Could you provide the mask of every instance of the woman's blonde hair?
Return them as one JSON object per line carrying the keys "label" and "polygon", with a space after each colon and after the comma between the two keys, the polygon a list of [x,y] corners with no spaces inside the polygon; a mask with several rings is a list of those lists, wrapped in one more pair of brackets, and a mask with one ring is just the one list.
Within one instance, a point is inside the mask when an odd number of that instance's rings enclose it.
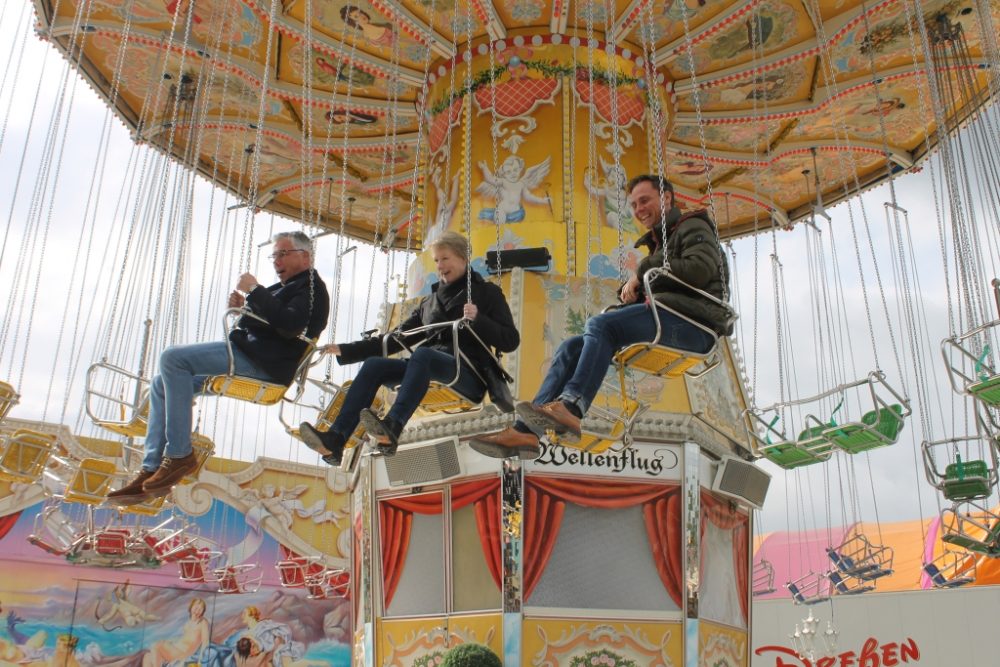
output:
{"label": "woman's blonde hair", "polygon": [[455,255],[466,263],[469,263],[469,246],[468,242],[464,236],[454,231],[446,231],[430,244],[431,251],[438,248],[444,248],[449,250]]}

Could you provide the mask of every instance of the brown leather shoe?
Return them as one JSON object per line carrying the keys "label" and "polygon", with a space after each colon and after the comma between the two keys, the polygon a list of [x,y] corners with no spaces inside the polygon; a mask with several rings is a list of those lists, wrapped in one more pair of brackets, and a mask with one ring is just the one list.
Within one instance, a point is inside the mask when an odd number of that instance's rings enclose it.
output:
{"label": "brown leather shoe", "polygon": [[153,498],[165,495],[179,482],[186,476],[198,469],[198,462],[196,456],[193,452],[186,456],[178,458],[164,458],[160,466],[154,474],[144,482],[143,489],[149,496]]}
{"label": "brown leather shoe", "polygon": [[572,413],[562,401],[557,400],[540,406],[525,402],[517,403],[516,410],[518,416],[536,435],[543,436],[547,430],[551,430],[560,437],[563,442],[577,442],[581,435],[581,419]]}
{"label": "brown leather shoe", "polygon": [[144,491],[143,486],[144,482],[154,475],[154,471],[140,470],[137,476],[121,488],[107,494],[107,499],[109,503],[120,506],[127,506],[141,503],[149,499],[149,495]]}
{"label": "brown leather shoe", "polygon": [[510,426],[499,432],[475,436],[469,442],[471,448],[479,453],[492,458],[507,458],[518,457],[522,460],[532,460],[538,458],[541,453],[539,438],[532,433],[523,433]]}

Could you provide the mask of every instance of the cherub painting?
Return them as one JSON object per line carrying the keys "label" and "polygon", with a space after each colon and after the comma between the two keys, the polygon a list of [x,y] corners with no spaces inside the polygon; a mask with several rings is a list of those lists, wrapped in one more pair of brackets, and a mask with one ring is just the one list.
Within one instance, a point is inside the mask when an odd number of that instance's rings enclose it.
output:
{"label": "cherub painting", "polygon": [[[129,628],[136,627],[148,621],[159,620],[158,616],[148,613],[141,607],[133,603],[129,599],[130,581],[126,581],[115,586],[110,592],[106,594],[103,600],[99,599],[95,607],[95,616],[97,623],[106,631],[111,632],[124,626]],[[123,625],[108,626],[117,618]],[[101,611],[102,601],[106,603],[103,615]]]}
{"label": "cherub painting", "polygon": [[621,166],[606,162],[601,158],[601,167],[604,174],[604,184],[594,184],[591,179],[592,169],[585,170],[583,179],[585,188],[591,196],[598,198],[602,201],[605,215],[605,223],[610,227],[617,229],[622,223],[630,220],[631,216],[627,209],[625,188],[627,183],[627,178],[624,170]]}
{"label": "cherub painting", "polygon": [[455,173],[452,179],[450,190],[446,191],[442,183],[442,169],[434,170],[431,180],[436,194],[436,212],[431,224],[426,233],[424,241],[425,245],[433,240],[448,228],[458,203],[459,195],[459,173]]}
{"label": "cherub painting", "polygon": [[479,220],[491,220],[501,224],[520,222],[525,219],[524,202],[536,204],[548,204],[551,208],[551,199],[547,196],[543,198],[532,193],[531,190],[539,187],[550,169],[550,157],[546,157],[542,162],[525,170],[525,163],[522,158],[515,156],[508,156],[500,166],[495,176],[483,160],[477,163],[483,174],[483,181],[476,189],[476,193],[494,198],[496,202],[495,208],[486,208],[481,210],[478,216]]}

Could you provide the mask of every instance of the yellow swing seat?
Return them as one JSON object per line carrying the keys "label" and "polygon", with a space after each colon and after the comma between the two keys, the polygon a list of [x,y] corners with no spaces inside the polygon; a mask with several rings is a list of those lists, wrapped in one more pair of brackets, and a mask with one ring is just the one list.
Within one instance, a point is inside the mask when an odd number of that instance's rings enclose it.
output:
{"label": "yellow swing seat", "polygon": [[66,501],[83,503],[90,505],[96,505],[105,501],[111,482],[115,477],[116,467],[113,462],[94,458],[85,458],[80,461],[69,481],[64,497]]}
{"label": "yellow swing seat", "polygon": [[0,422],[6,417],[12,407],[18,403],[20,397],[11,384],[0,380]]}
{"label": "yellow swing seat", "polygon": [[50,456],[54,452],[56,436],[52,434],[44,433],[26,429],[19,429],[9,436],[4,443],[0,444],[0,479],[11,482],[28,483],[38,481],[42,474]]}
{"label": "yellow swing seat", "polygon": [[307,343],[307,348],[300,361],[295,373],[293,383],[285,385],[250,377],[236,375],[232,344],[229,335],[233,327],[228,326],[228,318],[234,318],[234,324],[244,316],[268,324],[266,320],[247,310],[239,308],[231,308],[224,313],[223,326],[226,333],[226,342],[229,359],[229,373],[206,378],[203,389],[204,393],[224,397],[232,398],[264,406],[272,406],[282,401],[291,386],[296,385],[301,394],[305,374],[309,368],[316,341],[300,335],[299,339]]}

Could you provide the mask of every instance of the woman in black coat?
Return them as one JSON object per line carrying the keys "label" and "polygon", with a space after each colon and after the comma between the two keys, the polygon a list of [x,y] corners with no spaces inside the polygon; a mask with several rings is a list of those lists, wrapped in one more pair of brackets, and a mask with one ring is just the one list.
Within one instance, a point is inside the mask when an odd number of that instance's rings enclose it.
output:
{"label": "woman in black coat", "polygon": [[[464,237],[454,232],[445,232],[430,245],[439,280],[410,316],[384,342],[382,337],[326,346],[323,351],[336,355],[342,365],[365,360],[348,391],[341,409],[329,431],[322,433],[306,422],[300,424],[300,435],[307,446],[321,454],[327,463],[339,466],[345,444],[361,420],[367,430],[380,441],[380,450],[387,455],[394,454],[401,431],[419,405],[432,380],[448,383],[454,379],[456,367],[451,327],[441,327],[402,338],[408,347],[420,344],[408,359],[383,357],[383,349],[390,355],[403,349],[398,334],[430,324],[451,322],[465,318],[472,330],[488,347],[500,352],[512,352],[519,346],[520,338],[502,290],[473,271],[471,275],[471,303],[467,298],[468,245]],[[459,346],[463,356],[458,379],[452,389],[477,402],[481,401],[486,391],[481,369],[496,363],[493,357],[468,331],[459,330]],[[400,385],[395,401],[385,418],[380,418],[369,409],[380,387]]]}

